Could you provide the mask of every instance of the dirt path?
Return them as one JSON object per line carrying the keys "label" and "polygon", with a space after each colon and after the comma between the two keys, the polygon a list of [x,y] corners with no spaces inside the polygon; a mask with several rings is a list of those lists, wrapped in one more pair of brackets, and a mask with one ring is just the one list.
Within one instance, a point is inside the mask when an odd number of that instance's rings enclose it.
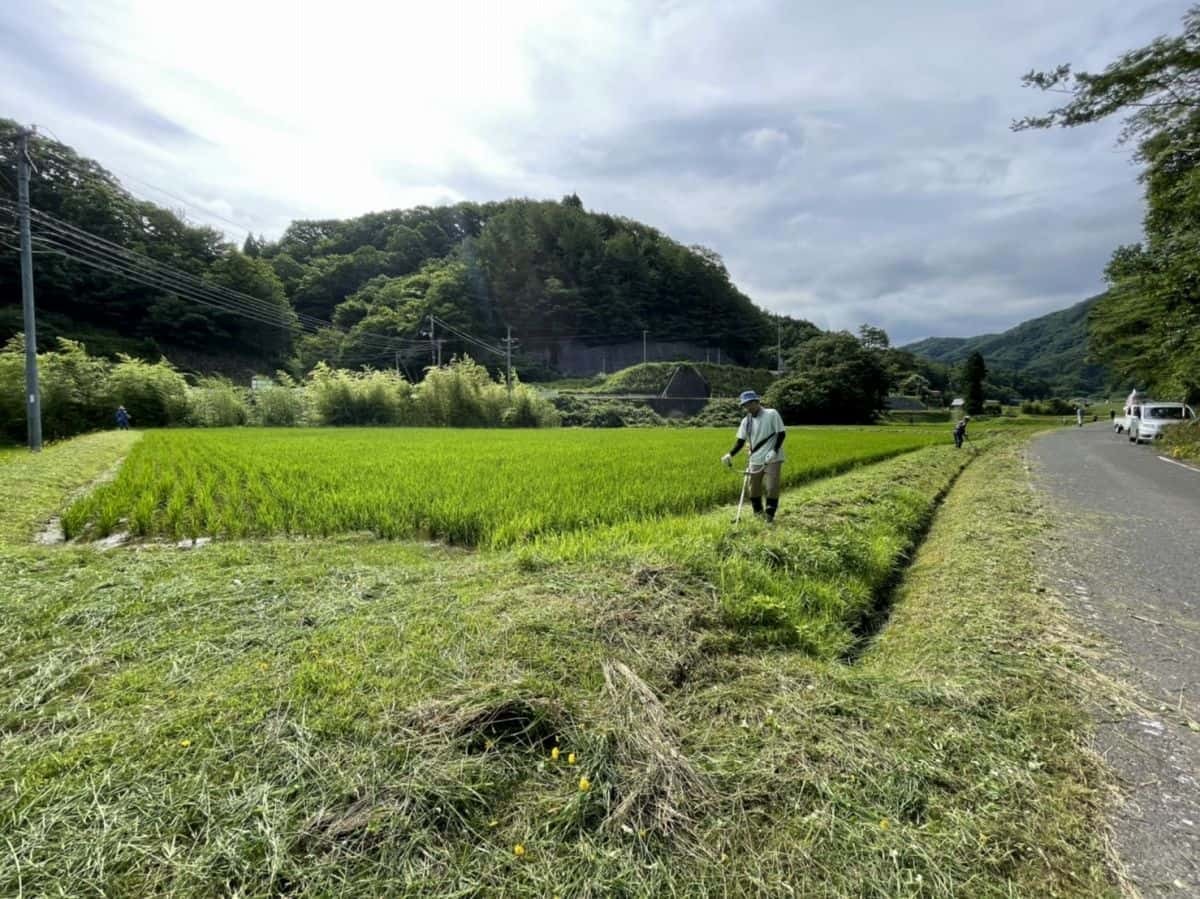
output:
{"label": "dirt path", "polygon": [[1128,683],[1136,693],[1137,709],[1100,713],[1096,746],[1119,776],[1124,800],[1113,821],[1115,846],[1130,881],[1144,897],[1200,897],[1200,687],[1200,473],[1164,462],[1152,447],[1134,447],[1101,425],[1055,432],[1033,441],[1030,452],[1034,477],[1061,521],[1057,551],[1045,563],[1051,580],[1057,581],[1086,629],[1102,638],[1105,672]]}

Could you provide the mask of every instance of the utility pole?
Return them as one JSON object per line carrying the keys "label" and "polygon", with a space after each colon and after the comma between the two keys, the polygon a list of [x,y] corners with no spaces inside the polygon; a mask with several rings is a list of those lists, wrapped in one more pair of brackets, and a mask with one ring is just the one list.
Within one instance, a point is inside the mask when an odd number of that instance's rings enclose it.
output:
{"label": "utility pole", "polygon": [[506,380],[509,400],[511,404],[513,386],[512,375],[512,341],[511,326],[506,326],[506,336],[505,340],[506,350]]}
{"label": "utility pole", "polygon": [[439,338],[436,342],[436,364],[439,369],[442,365],[442,347],[445,339]]}
{"label": "utility pole", "polygon": [[437,353],[437,342],[435,338],[435,322],[433,314],[429,314],[429,323],[430,327],[429,332],[431,344],[431,364],[440,366],[440,360]]}
{"label": "utility pole", "polygon": [[783,370],[782,355],[782,322],[780,318],[777,322],[777,371],[782,372]]}
{"label": "utility pole", "polygon": [[395,371],[398,378],[400,375],[400,354],[399,350],[395,350]]}
{"label": "utility pole", "polygon": [[25,356],[25,389],[27,400],[27,431],[29,448],[33,453],[42,450],[42,429],[33,284],[30,215],[29,185],[31,164],[28,154],[29,138],[32,131],[22,128],[19,133],[18,168],[18,205],[20,240],[20,262],[24,324]]}
{"label": "utility pole", "polygon": [[647,363],[648,359],[647,354],[647,337],[648,331],[643,329],[643,364]]}

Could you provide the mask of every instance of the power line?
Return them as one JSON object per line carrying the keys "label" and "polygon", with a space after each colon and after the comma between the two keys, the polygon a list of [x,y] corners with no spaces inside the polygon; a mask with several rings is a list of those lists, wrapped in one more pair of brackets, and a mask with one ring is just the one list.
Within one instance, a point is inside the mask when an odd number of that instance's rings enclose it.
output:
{"label": "power line", "polygon": [[233,307],[221,301],[185,286],[162,279],[86,250],[68,249],[43,237],[34,238],[62,257],[114,275],[122,277],[219,311],[240,316],[260,323],[288,329],[303,327],[280,317],[269,317],[249,309]]}
{"label": "power line", "polygon": [[171,192],[120,170],[113,169],[115,173],[121,176],[123,181],[132,181],[141,185],[180,203],[194,212],[207,217],[216,219],[235,228],[249,236],[253,236],[254,230],[212,211],[206,210]]}
{"label": "power line", "polygon": [[448,331],[469,343],[502,357],[505,357],[505,350],[497,346],[490,344],[483,340],[468,334],[460,330],[436,316],[430,316],[434,321]]}
{"label": "power line", "polygon": [[[230,296],[253,301],[251,297],[230,291],[219,293],[209,290],[203,282],[189,283],[175,276],[179,274],[165,265],[157,270],[131,264],[119,255],[107,253],[81,242],[72,242],[56,234],[39,233],[35,238],[38,244],[46,248],[39,252],[49,252],[102,271],[125,278],[216,310],[240,316],[262,324],[316,334],[321,328],[309,322],[298,321],[278,309],[237,301]],[[393,354],[404,345],[417,342],[400,338],[393,340],[381,337],[365,341],[368,346],[374,345],[381,355]],[[333,328],[341,334],[346,332]]]}
{"label": "power line", "polygon": [[[49,231],[57,238],[114,257],[134,266],[177,277],[194,286],[229,296],[233,300],[252,304],[262,308],[275,308],[269,302],[217,285],[211,284],[192,274],[179,270],[159,261],[70,224],[38,210],[30,210],[41,229]],[[312,319],[313,323],[321,323],[320,319]],[[7,205],[0,201],[0,207]]]}
{"label": "power line", "polygon": [[[111,169],[110,172],[121,177],[117,181],[124,187],[124,181],[132,181],[169,198],[181,204],[192,212],[204,217],[218,220],[248,235],[252,235],[254,231],[243,224],[200,206],[178,195],[123,170]],[[55,146],[48,144],[42,144],[39,148],[42,153],[55,159],[62,165],[71,166],[77,163],[64,156]]]}
{"label": "power line", "polygon": [[[267,301],[211,283],[119,245],[36,210],[34,214],[41,231],[38,236],[39,242],[76,261],[129,277],[149,286],[174,292],[223,311],[244,315],[265,323],[297,328],[312,333],[324,329],[347,333],[332,322],[288,309],[288,315],[281,314],[278,306]],[[371,332],[359,332],[354,339],[392,353],[402,345],[423,345],[422,341]],[[0,210],[9,205],[0,199]]]}

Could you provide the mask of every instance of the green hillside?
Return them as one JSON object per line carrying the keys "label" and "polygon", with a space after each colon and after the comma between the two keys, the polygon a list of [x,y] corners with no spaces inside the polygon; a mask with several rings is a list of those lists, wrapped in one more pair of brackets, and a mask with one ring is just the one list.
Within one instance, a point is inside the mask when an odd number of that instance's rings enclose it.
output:
{"label": "green hillside", "polygon": [[[517,199],[379,211],[344,220],[296,220],[275,241],[251,236],[240,249],[213,228],[193,226],[177,214],[135,197],[103,166],[42,135],[29,148],[38,173],[31,183],[35,242],[34,271],[39,314],[46,324],[38,345],[49,350],[58,336],[84,340],[100,354],[123,352],[154,358],[161,353],[198,371],[311,370],[319,361],[346,368],[402,366],[418,372],[432,357],[431,315],[443,358],[467,353],[492,366],[500,363],[498,348],[510,327],[516,340],[517,368],[526,378],[553,374],[563,362],[558,354],[595,346],[640,345],[648,333],[652,342],[710,348],[741,365],[760,366],[773,359],[775,336],[815,332],[813,325],[775,316],[757,306],[734,285],[719,255],[706,247],[686,245],[643,223],[587,209],[576,195],[556,200]],[[0,344],[22,329],[17,254],[0,252]],[[0,171],[12,171],[16,155],[18,125],[0,118]],[[181,289],[165,283],[155,263],[194,279]],[[0,230],[12,236],[12,206],[0,204]],[[0,180],[0,199],[12,204],[11,183]],[[254,315],[240,314],[246,295],[253,299]]]}
{"label": "green hillside", "polygon": [[1046,382],[1050,392],[1061,395],[1102,392],[1108,384],[1109,375],[1104,367],[1088,362],[1088,314],[1102,296],[1096,296],[1065,309],[1027,321],[999,334],[987,334],[969,338],[930,338],[907,345],[904,349],[932,361],[953,366],[961,364],[973,352],[980,351],[990,369],[1017,372],[1025,378]]}

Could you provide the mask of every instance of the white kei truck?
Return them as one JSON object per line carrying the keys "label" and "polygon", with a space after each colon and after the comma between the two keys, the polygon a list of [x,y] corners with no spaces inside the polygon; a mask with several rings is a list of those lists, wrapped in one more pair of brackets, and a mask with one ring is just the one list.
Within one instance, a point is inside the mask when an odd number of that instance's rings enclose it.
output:
{"label": "white kei truck", "polygon": [[1127,398],[1124,410],[1124,417],[1117,417],[1114,421],[1114,429],[1117,434],[1126,433],[1131,443],[1153,442],[1161,437],[1168,426],[1186,421],[1195,420],[1196,414],[1192,407],[1180,402],[1150,400],[1136,390]]}

